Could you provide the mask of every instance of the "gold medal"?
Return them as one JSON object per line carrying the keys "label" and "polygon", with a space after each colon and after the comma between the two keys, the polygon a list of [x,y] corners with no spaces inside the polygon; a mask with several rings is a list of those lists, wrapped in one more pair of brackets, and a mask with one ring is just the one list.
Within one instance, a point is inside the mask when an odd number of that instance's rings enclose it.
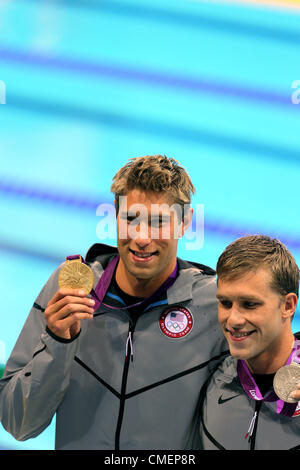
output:
{"label": "gold medal", "polygon": [[58,283],[60,288],[66,288],[81,289],[85,291],[87,296],[93,288],[94,280],[94,276],[93,272],[89,266],[82,262],[81,255],[79,259],[65,259],[65,265],[61,269],[59,273],[58,279]]}

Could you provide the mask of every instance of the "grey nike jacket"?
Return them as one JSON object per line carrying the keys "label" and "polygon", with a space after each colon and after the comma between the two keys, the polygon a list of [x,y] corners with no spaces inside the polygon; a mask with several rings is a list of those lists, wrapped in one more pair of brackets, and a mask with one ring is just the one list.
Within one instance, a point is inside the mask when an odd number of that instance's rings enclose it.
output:
{"label": "grey nike jacket", "polygon": [[[277,414],[276,407],[276,402],[272,402],[250,399],[244,391],[237,375],[237,360],[228,356],[202,389],[199,414],[198,433],[196,440],[200,438],[198,446],[194,442],[193,448],[208,450],[300,450],[300,408],[299,403],[292,417]],[[252,420],[251,434],[249,429]]]}
{"label": "grey nike jacket", "polygon": [[[71,340],[59,339],[47,329],[43,313],[49,301],[58,289],[58,278],[59,268],[53,273],[36,299],[7,363],[4,374],[0,382],[0,417],[3,427],[19,441],[35,437],[47,427],[56,412],[56,449],[128,449],[175,450],[185,449],[186,439],[202,386],[213,369],[227,351],[227,346],[217,320],[216,285],[214,271],[202,265],[179,260],[179,274],[174,284],[168,289],[165,303],[154,303],[133,323],[127,310],[112,310],[102,304],[94,314],[93,319],[82,321],[81,333]],[[96,243],[88,252],[85,260],[93,270],[95,277],[95,287],[108,263],[117,253],[117,248]],[[182,331],[174,319],[184,322],[188,317],[190,326],[182,336],[168,334],[168,323]],[[133,361],[126,358],[126,345],[130,351]]]}

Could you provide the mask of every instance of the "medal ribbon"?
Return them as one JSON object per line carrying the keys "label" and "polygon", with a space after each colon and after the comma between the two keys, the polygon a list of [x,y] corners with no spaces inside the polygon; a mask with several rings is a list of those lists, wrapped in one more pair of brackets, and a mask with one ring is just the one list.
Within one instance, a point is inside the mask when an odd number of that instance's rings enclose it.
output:
{"label": "medal ribbon", "polygon": [[[238,360],[237,365],[237,371],[239,379],[244,390],[248,397],[255,400],[260,400],[268,402],[272,402],[277,401],[277,413],[280,413],[285,416],[292,416],[298,404],[299,403],[289,403],[285,402],[278,397],[273,389],[271,390],[263,397],[248,367],[244,360]],[[300,363],[300,358],[299,354],[300,346],[300,341],[295,338],[294,346],[287,360],[285,365],[288,365],[292,362]]]}
{"label": "medal ribbon", "polygon": [[120,257],[118,254],[107,266],[102,275],[95,288],[91,290],[91,295],[95,301],[95,310],[97,310],[100,306],[102,304],[111,309],[118,310],[126,310],[137,306],[149,304],[156,298],[166,291],[175,281],[177,276],[178,268],[177,262],[175,268],[169,277],[151,296],[136,303],[125,307],[114,307],[103,303],[103,300],[107,291],[109,287],[116,267]]}
{"label": "medal ribbon", "polygon": [[[105,296],[107,290],[109,286],[116,266],[119,260],[119,255],[117,255],[108,265],[104,271],[100,279],[95,288],[91,290],[91,296],[95,301],[95,311],[99,308]],[[82,262],[85,263],[84,259],[79,255],[73,255],[66,258],[68,260],[72,260],[76,259],[81,258]]]}

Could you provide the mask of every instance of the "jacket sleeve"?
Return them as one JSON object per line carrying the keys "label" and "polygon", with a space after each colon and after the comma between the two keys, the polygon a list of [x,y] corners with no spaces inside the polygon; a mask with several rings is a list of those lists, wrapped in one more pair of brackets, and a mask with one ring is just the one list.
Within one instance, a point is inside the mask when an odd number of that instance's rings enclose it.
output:
{"label": "jacket sleeve", "polygon": [[22,441],[36,436],[44,430],[50,423],[56,410],[61,402],[68,387],[73,360],[77,350],[79,341],[78,336],[70,340],[65,340],[57,337],[47,329],[44,315],[44,311],[49,301],[58,289],[57,277],[59,268],[52,275],[38,296],[21,332],[6,365],[3,376],[0,382],[0,419],[3,427],[17,439]]}

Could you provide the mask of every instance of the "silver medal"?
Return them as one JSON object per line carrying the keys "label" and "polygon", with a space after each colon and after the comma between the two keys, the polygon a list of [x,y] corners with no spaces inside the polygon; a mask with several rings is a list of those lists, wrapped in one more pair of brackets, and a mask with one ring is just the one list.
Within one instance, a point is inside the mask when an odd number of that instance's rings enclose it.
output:
{"label": "silver medal", "polygon": [[290,403],[294,403],[299,401],[290,397],[289,396],[291,392],[297,390],[297,386],[300,382],[300,365],[295,363],[290,363],[292,364],[281,367],[276,373],[273,382],[273,387],[275,392],[279,398],[285,402]]}

